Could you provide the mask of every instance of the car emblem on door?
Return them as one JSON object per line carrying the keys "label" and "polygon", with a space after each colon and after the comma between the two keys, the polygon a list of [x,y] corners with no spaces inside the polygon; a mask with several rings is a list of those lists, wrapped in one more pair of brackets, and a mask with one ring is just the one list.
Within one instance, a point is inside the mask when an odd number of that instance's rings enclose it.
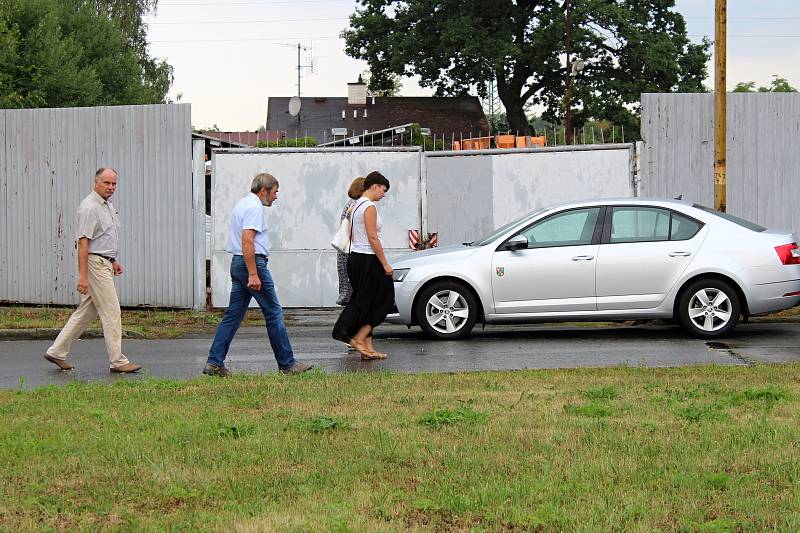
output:
{"label": "car emblem on door", "polygon": [[498,277],[502,277],[504,274],[504,267],[496,267],[496,274]]}

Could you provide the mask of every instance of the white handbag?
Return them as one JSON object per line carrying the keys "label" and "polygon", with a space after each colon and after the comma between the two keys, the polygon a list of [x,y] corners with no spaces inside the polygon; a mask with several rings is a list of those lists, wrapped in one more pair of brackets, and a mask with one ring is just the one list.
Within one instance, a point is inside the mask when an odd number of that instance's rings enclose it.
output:
{"label": "white handbag", "polygon": [[340,225],[331,242],[332,247],[341,253],[348,254],[350,253],[352,234],[352,230],[351,221],[354,214],[358,207],[359,207],[367,202],[363,202],[356,207],[356,205],[352,206],[345,218],[341,221]]}
{"label": "white handbag", "polygon": [[341,222],[340,226],[334,235],[330,245],[340,253],[349,253],[350,249],[351,239],[350,241],[351,227],[350,221],[346,216]]}

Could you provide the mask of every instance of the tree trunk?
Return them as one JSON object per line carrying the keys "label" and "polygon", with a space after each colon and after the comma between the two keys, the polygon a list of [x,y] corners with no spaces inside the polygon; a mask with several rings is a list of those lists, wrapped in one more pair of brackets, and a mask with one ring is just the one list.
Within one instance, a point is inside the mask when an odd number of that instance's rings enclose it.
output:
{"label": "tree trunk", "polygon": [[531,129],[526,115],[524,109],[523,103],[519,97],[515,98],[501,99],[506,110],[508,124],[512,132],[521,135],[527,135],[531,133]]}
{"label": "tree trunk", "polygon": [[524,108],[525,103],[522,98],[521,93],[523,86],[523,81],[513,76],[509,79],[505,77],[507,73],[501,69],[495,73],[495,77],[497,84],[498,96],[506,110],[507,121],[511,132],[521,135],[528,135],[531,131]]}

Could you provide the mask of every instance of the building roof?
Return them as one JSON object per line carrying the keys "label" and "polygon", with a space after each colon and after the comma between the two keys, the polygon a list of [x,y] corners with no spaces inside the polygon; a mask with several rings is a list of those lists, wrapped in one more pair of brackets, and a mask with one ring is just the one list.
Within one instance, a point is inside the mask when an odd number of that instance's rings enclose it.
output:
{"label": "building roof", "polygon": [[259,141],[275,141],[280,138],[276,132],[255,131],[253,132],[246,131],[240,132],[202,131],[201,133],[206,136],[222,140],[228,142],[245,146],[255,147]]}
{"label": "building roof", "polygon": [[366,105],[348,105],[348,97],[302,97],[299,117],[292,117],[288,112],[290,97],[269,97],[268,102],[267,129],[271,134],[277,131],[288,137],[313,136],[320,144],[333,140],[333,128],[347,129],[347,133],[341,136],[361,135],[365,132],[376,131],[411,123],[417,123],[422,127],[429,128],[432,134],[449,136],[462,134],[466,137],[479,132],[489,132],[489,126],[477,96],[456,97],[368,97]]}

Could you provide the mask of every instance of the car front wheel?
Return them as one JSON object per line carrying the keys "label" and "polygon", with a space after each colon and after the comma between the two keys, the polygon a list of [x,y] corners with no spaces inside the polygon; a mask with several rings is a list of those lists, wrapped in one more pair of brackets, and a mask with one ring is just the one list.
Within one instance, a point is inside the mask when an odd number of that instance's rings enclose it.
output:
{"label": "car front wheel", "polygon": [[689,333],[696,337],[709,339],[723,337],[730,333],[738,321],[741,310],[741,306],[738,294],[728,282],[716,279],[702,279],[692,283],[682,293],[678,303],[678,313],[681,325]]}
{"label": "car front wheel", "polygon": [[459,339],[468,336],[475,324],[478,312],[476,299],[470,291],[462,285],[451,281],[444,281],[435,283],[424,289],[417,300],[416,309],[417,321],[425,333],[429,336],[440,339]]}

